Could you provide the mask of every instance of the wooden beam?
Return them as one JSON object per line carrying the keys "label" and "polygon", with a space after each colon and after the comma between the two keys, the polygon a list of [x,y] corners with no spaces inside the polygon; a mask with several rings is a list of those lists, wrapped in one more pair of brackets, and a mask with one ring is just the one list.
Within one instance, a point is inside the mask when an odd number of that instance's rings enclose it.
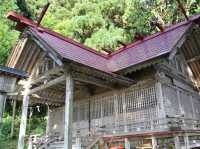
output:
{"label": "wooden beam", "polygon": [[65,98],[65,112],[64,129],[64,149],[72,149],[72,126],[73,116],[72,118],[73,114],[73,99],[74,85],[74,81],[71,74],[67,72],[65,78],[66,76],[66,88],[65,95],[66,93]]}
{"label": "wooden beam", "polygon": [[95,69],[93,69],[89,67],[84,67],[80,65],[76,64],[70,64],[70,65],[74,72],[83,73],[87,76],[91,76],[91,77],[95,78],[95,77],[102,81],[106,82],[110,82],[108,84],[118,83],[119,84],[122,86],[126,86],[127,87],[132,85],[136,83],[137,82],[131,79],[117,74],[111,73],[110,74],[108,73],[103,72]]}
{"label": "wooden beam", "polygon": [[64,65],[63,64],[62,60],[61,59],[61,58],[58,53],[57,53],[53,50],[52,49],[47,43],[40,38],[37,34],[30,30],[29,29],[29,33],[32,38],[33,41],[37,43],[38,46],[46,52],[48,53],[49,57],[50,57],[60,66]]}
{"label": "wooden beam", "polygon": [[62,99],[49,98],[40,96],[38,97],[39,96],[35,96],[35,93],[32,97],[31,95],[31,101],[33,101],[37,103],[49,103],[57,105],[63,105],[64,103],[64,99],[60,100]]}
{"label": "wooden beam", "polygon": [[187,60],[186,62],[188,63],[192,63],[192,62],[200,60],[200,55],[196,56],[192,58]]}
{"label": "wooden beam", "polygon": [[44,104],[52,105],[58,107],[65,105],[64,104],[64,100],[63,102],[59,102],[55,101],[54,103],[54,101],[50,101],[45,99],[42,100],[37,98],[33,98],[31,97],[30,105],[35,104],[39,104],[37,103]]}
{"label": "wooden beam", "polygon": [[31,79],[31,84],[35,84],[39,82],[44,81],[44,79],[46,79],[53,75],[58,74],[62,72],[63,72],[63,68],[59,67],[55,67],[57,68],[51,69],[37,78],[32,80]]}
{"label": "wooden beam", "polygon": [[35,100],[36,97],[37,99],[42,101],[45,102],[46,101],[60,103],[64,103],[64,96],[63,98],[57,97],[55,95],[51,97],[43,96],[45,95],[36,94],[32,94],[31,98],[32,96]]}
{"label": "wooden beam", "polygon": [[32,94],[39,91],[43,90],[56,84],[60,83],[65,80],[65,75],[62,76],[48,82],[47,83],[34,88],[30,90],[29,94]]}
{"label": "wooden beam", "polygon": [[115,87],[112,83],[106,82],[106,81],[102,79],[98,79],[94,77],[81,73],[75,72],[73,72],[72,75],[74,80],[86,83],[95,85],[101,87],[110,89],[114,89]]}
{"label": "wooden beam", "polygon": [[22,114],[19,133],[18,145],[17,149],[24,149],[24,141],[26,130],[27,121],[28,107],[29,101],[29,97],[26,93],[26,95],[24,95],[23,99]]}

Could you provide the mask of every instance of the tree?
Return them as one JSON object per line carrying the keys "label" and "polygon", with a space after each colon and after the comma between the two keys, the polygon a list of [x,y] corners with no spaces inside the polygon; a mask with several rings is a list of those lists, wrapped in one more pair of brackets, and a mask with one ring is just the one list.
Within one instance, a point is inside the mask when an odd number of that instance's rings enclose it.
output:
{"label": "tree", "polygon": [[[11,0],[7,3],[6,0],[2,0],[2,4],[0,7],[1,16],[0,17],[0,37],[2,42],[0,44],[0,54],[1,58],[0,63],[4,63],[10,50],[18,35],[18,33],[12,30],[13,26],[11,22],[8,22],[2,14],[6,14],[10,10],[16,10],[25,16],[30,17],[35,21],[36,21],[44,5],[49,1],[51,4],[42,22],[42,26],[48,27],[66,36],[74,39],[86,45],[98,50],[107,49],[115,50],[121,46],[118,41],[125,43],[132,43],[135,39],[135,35],[137,32],[147,35],[158,31],[158,29],[150,23],[152,19],[158,20],[162,24],[166,26],[177,22],[181,20],[185,19],[181,12],[178,9],[176,0],[58,0],[60,1],[54,0]],[[188,15],[192,15],[196,13],[200,12],[200,0],[181,0],[183,5],[185,8]]]}
{"label": "tree", "polygon": [[9,21],[5,18],[5,14],[9,11],[12,10],[17,10],[17,7],[14,0],[10,0],[8,3],[6,0],[2,0],[2,2],[0,6],[0,42],[0,65],[5,64],[5,63],[10,52],[12,47],[14,44],[19,34],[18,32],[14,30],[14,28],[13,23]]}
{"label": "tree", "polygon": [[16,0],[16,3],[21,12],[22,12],[23,16],[25,16],[30,19],[32,18],[32,14],[27,6],[27,5],[25,0]]}

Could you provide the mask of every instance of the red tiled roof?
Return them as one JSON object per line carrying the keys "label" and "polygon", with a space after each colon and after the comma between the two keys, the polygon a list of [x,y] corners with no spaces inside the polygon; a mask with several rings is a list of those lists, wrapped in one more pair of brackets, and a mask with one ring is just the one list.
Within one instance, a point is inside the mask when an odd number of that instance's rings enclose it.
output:
{"label": "red tiled roof", "polygon": [[162,33],[157,36],[152,37],[154,38],[148,38],[144,40],[146,41],[139,41],[132,45],[131,45],[120,52],[113,54],[110,63],[111,63],[113,67],[112,68],[113,71],[118,71],[128,67],[132,66],[162,55],[169,53],[173,48],[179,40],[187,30],[190,27],[191,23],[187,24],[185,24],[176,28],[168,30],[167,30],[163,33]]}
{"label": "red tiled roof", "polygon": [[8,18],[14,21],[18,22],[18,27],[20,26],[25,27],[30,26],[35,33],[61,56],[66,59],[71,60],[84,65],[109,73],[119,71],[123,69],[146,61],[160,56],[169,53],[187,30],[191,26],[192,22],[199,22],[200,18],[200,15],[197,15],[191,18],[190,17],[190,21],[185,21],[172,26],[165,29],[164,32],[159,32],[155,34],[149,36],[145,38],[141,41],[138,41],[120,49],[116,52],[110,55],[107,55],[99,53],[93,49],[85,46],[71,39],[65,37],[55,32],[45,28],[41,27],[37,27],[36,23],[28,19],[13,12],[8,13]]}
{"label": "red tiled roof", "polygon": [[83,48],[65,40],[60,39],[62,38],[57,38],[57,36],[55,36],[46,32],[41,32],[34,28],[32,30],[43,40],[52,48],[64,58],[77,62],[84,65],[92,67],[105,72],[111,72],[107,67],[106,65],[108,61],[108,58],[104,57],[107,55],[104,56],[100,55],[95,52],[91,52],[90,50],[83,50]]}

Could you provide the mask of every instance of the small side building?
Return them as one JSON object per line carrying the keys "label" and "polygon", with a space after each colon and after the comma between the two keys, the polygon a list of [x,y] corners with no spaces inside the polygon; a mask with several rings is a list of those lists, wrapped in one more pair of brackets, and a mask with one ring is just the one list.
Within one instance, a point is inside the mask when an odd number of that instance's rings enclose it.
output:
{"label": "small side building", "polygon": [[16,82],[21,79],[25,79],[27,76],[27,74],[25,72],[17,70],[17,69],[12,68],[4,66],[0,66],[0,126],[2,123],[3,112],[4,110],[6,101],[6,97],[9,95],[13,94],[15,91],[16,86]]}

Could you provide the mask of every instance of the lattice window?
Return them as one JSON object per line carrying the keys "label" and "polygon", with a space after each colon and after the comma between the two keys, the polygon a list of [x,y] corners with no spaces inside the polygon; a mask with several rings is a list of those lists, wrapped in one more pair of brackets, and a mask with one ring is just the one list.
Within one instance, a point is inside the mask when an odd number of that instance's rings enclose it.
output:
{"label": "lattice window", "polygon": [[157,105],[157,102],[155,94],[155,87],[153,87],[155,86],[139,90],[131,90],[127,92],[126,93],[126,103],[127,107],[126,112],[132,112],[138,110],[142,110],[147,108],[154,107]]}
{"label": "lattice window", "polygon": [[113,96],[108,96],[110,97],[104,97],[103,101],[102,99],[103,102],[102,103],[103,117],[110,116],[112,116],[114,112],[114,100]]}
{"label": "lattice window", "polygon": [[[91,125],[91,129],[94,129],[105,126],[107,129],[120,131],[124,131],[124,126],[126,125],[128,130],[137,130],[138,125],[140,125],[141,129],[150,129],[152,126],[157,124],[157,122],[153,123],[152,120],[156,118],[158,114],[156,106],[157,104],[155,85],[151,85],[151,86],[144,88],[139,89],[135,89],[134,87],[114,93],[115,92],[92,97],[90,99],[90,107]],[[88,113],[87,109],[89,108],[88,102],[84,99],[80,101],[76,101],[75,106],[75,112],[74,116],[76,116],[75,120],[77,121],[88,120]]]}

